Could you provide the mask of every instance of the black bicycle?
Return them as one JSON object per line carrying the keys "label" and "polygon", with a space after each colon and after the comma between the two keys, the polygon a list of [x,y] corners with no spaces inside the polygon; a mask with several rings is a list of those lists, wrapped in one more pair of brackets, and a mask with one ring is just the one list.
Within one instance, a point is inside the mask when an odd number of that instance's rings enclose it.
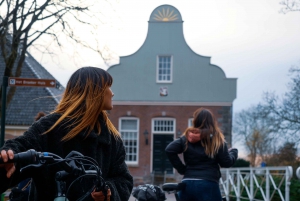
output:
{"label": "black bicycle", "polygon": [[[20,169],[21,173],[30,170],[28,169],[42,168],[40,167],[50,166],[55,167],[56,173],[55,172],[56,191],[56,195],[54,201],[69,201],[73,187],[76,186],[76,188],[84,188],[84,192],[75,200],[79,201],[83,201],[87,199],[93,191],[102,191],[106,198],[108,187],[103,178],[101,170],[95,160],[89,157],[85,156],[80,153],[76,151],[72,151],[64,158],[52,153],[48,152],[37,152],[32,149],[25,152],[14,154],[14,159],[8,161],[7,164],[11,162],[23,164],[22,163],[30,164],[25,166]],[[86,186],[81,184],[86,183],[89,183],[88,190]],[[0,164],[4,162],[1,157],[0,159]],[[75,185],[80,184],[82,185]]]}

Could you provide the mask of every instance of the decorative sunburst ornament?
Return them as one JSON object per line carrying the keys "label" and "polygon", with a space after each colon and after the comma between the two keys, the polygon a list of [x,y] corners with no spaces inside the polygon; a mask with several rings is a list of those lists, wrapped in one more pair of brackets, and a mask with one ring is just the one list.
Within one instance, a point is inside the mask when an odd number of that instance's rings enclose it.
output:
{"label": "decorative sunburst ornament", "polygon": [[159,9],[156,14],[155,13],[153,19],[159,21],[166,21],[164,22],[170,21],[174,21],[178,19],[177,14],[173,14],[174,10],[169,11],[171,10],[168,8],[165,10],[163,7],[160,11]]}

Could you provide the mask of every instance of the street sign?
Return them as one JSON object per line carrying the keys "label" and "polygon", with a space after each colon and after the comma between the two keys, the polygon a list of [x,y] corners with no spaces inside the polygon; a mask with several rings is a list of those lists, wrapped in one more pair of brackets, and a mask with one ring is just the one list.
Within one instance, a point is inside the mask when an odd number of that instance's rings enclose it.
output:
{"label": "street sign", "polygon": [[25,78],[13,77],[9,77],[8,84],[10,86],[18,86],[35,87],[56,87],[56,80],[54,79],[43,79]]}

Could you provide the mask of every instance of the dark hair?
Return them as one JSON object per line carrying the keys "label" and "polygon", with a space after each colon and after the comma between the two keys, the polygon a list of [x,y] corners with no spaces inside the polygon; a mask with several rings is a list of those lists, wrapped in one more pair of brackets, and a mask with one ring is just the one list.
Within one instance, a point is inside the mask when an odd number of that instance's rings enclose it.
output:
{"label": "dark hair", "polygon": [[44,112],[38,112],[34,119],[36,121],[40,119],[42,117],[46,115]]}
{"label": "dark hair", "polygon": [[68,82],[64,93],[62,98],[60,102],[57,106],[53,113],[58,113],[63,114],[58,120],[47,132],[51,131],[54,127],[58,125],[63,119],[67,118],[71,121],[72,119],[72,125],[75,125],[65,137],[61,140],[70,140],[78,134],[83,130],[87,130],[89,134],[95,127],[96,127],[100,135],[101,127],[98,118],[101,113],[111,133],[116,137],[120,137],[119,133],[108,118],[106,111],[103,110],[104,102],[103,103],[104,98],[105,90],[112,85],[113,79],[110,74],[106,71],[100,68],[94,67],[82,67],[73,73]]}

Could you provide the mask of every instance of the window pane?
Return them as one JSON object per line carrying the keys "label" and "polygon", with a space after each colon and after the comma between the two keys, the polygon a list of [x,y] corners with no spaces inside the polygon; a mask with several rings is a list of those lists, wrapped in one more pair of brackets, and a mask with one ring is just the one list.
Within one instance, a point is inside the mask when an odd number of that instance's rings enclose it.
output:
{"label": "window pane", "polygon": [[155,120],[154,123],[154,131],[157,132],[174,132],[175,128],[174,130],[174,120]]}
{"label": "window pane", "polygon": [[129,162],[137,162],[137,157],[138,151],[137,147],[138,133],[138,121],[135,119],[121,119],[120,132],[121,133],[125,148],[126,152],[126,161]]}
{"label": "window pane", "polygon": [[166,81],[171,80],[171,57],[169,56],[161,56],[159,57],[158,70],[158,80],[162,81]]}
{"label": "window pane", "polygon": [[121,129],[124,130],[136,130],[137,128],[137,120],[122,120],[121,125]]}

